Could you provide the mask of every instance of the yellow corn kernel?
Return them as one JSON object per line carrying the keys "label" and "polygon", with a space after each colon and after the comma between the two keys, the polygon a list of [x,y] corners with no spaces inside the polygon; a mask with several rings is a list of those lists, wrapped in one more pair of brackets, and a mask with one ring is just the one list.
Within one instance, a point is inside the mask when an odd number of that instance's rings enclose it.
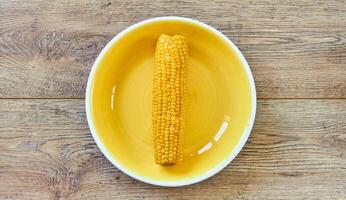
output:
{"label": "yellow corn kernel", "polygon": [[183,141],[185,121],[185,103],[186,83],[187,61],[188,52],[187,41],[184,37],[179,35],[170,36],[162,34],[159,38],[157,44],[155,53],[153,82],[152,115],[155,161],[157,164],[174,164],[182,160]]}

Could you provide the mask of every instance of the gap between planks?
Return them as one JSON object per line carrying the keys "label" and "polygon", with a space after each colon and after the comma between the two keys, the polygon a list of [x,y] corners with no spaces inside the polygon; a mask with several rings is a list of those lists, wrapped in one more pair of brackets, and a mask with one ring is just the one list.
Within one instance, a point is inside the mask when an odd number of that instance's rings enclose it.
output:
{"label": "gap between planks", "polygon": [[[0,98],[0,100],[85,100],[85,98],[53,98],[35,97],[30,97],[26,98],[20,97],[14,97],[9,98]],[[346,97],[341,97],[339,98],[257,98],[257,100],[346,100]]]}

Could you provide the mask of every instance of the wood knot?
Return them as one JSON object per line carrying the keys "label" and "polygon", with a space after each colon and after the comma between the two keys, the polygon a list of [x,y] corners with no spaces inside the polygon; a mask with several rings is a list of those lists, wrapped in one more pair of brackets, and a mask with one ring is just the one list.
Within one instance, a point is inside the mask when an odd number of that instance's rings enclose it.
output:
{"label": "wood knot", "polygon": [[82,36],[73,40],[69,47],[69,55],[77,59],[75,60],[81,62],[85,62],[87,60],[94,60],[105,45],[107,42],[106,37],[101,35],[85,35],[87,36]]}
{"label": "wood knot", "polygon": [[78,178],[74,176],[68,176],[64,177],[50,177],[48,180],[48,185],[49,191],[53,192],[54,196],[54,199],[60,199],[63,197],[65,197],[72,193],[76,192],[79,188],[80,183],[79,178]]}

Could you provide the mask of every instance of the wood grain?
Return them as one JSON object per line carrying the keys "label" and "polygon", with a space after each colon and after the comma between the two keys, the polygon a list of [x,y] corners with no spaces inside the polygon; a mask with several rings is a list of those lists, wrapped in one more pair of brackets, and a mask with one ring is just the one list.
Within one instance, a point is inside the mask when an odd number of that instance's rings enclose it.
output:
{"label": "wood grain", "polygon": [[[212,199],[346,199],[346,2],[342,0],[310,0],[294,1],[246,0],[242,1],[228,0],[205,1],[191,0],[168,1],[132,0],[111,1],[107,0],[94,1],[88,0],[73,1],[67,0],[56,1],[34,0],[0,0],[0,199],[55,199],[199,199],[203,200]],[[134,180],[118,170],[102,155],[92,138],[86,122],[83,100],[87,77],[97,55],[112,37],[133,23],[149,18],[174,15],[194,18],[207,23],[220,30],[238,46],[247,59],[254,75],[259,99],[255,126],[247,144],[238,157],[226,168],[214,177],[195,185],[178,188],[164,188],[153,186]]]}
{"label": "wood grain", "polygon": [[84,100],[52,100],[47,99],[25,100],[13,100],[1,99],[0,104],[0,120],[0,132],[0,199],[184,199],[326,199],[346,199],[346,100],[260,100],[254,129],[244,149],[234,161],[219,174],[201,183],[186,187],[178,188],[162,188],[153,186],[134,180],[116,169],[109,162],[100,152],[92,138],[86,123],[84,108]]}
{"label": "wood grain", "polygon": [[301,1],[227,1],[223,0],[213,1],[163,1],[153,2],[148,0],[102,1],[91,1],[87,0],[75,1],[14,0],[0,2],[0,98],[83,98],[88,74],[95,58],[108,41],[116,34],[128,26],[138,21],[156,16],[175,15],[195,18],[216,27],[223,32],[238,45],[248,60],[254,74],[259,98],[346,98],[346,4],[344,0],[318,1],[305,0]]}

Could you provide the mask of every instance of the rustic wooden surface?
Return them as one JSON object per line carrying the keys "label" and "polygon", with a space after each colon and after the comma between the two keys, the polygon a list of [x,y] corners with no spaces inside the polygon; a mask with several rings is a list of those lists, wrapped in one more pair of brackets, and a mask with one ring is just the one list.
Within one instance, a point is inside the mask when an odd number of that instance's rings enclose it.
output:
{"label": "rustic wooden surface", "polygon": [[[265,0],[257,1],[184,1],[170,1],[152,2],[148,0],[104,1],[83,0],[79,1],[0,0],[0,199],[197,199],[346,199],[346,2],[342,0],[318,1],[290,1],[286,0],[276,1]],[[243,151],[228,167],[214,177],[195,185],[178,188],[161,188],[136,181],[117,170],[101,153],[92,138],[86,123],[84,107],[84,94],[87,76],[95,58],[108,41],[121,30],[140,20],[162,15],[176,15],[196,18],[219,29],[237,44],[248,60],[254,75],[259,98],[258,112],[253,132]]]}

